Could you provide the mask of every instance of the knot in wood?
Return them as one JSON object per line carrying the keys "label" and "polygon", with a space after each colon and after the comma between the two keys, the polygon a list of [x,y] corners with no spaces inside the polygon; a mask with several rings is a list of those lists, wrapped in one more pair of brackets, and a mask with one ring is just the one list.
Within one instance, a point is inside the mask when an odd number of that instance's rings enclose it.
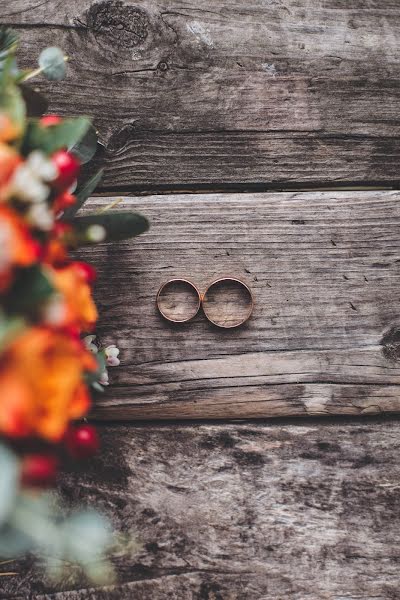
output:
{"label": "knot in wood", "polygon": [[95,34],[99,34],[106,39],[108,43],[119,48],[128,49],[133,48],[141,44],[146,40],[149,30],[149,19],[146,13],[137,7],[126,5],[120,0],[104,0],[94,4],[88,10],[87,25]]}
{"label": "knot in wood", "polygon": [[383,355],[388,359],[394,361],[400,361],[400,328],[396,327],[392,327],[383,337],[381,341]]}

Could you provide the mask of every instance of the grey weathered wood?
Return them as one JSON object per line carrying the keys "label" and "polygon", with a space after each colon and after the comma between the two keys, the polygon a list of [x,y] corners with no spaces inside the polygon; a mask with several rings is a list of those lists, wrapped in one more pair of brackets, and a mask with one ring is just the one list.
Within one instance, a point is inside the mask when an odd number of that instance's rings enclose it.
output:
{"label": "grey weathered wood", "polygon": [[103,427],[103,452],[78,473],[65,476],[59,486],[65,501],[102,509],[110,518],[115,528],[127,532],[135,530],[144,547],[138,555],[120,555],[114,558],[119,578],[118,585],[96,590],[87,589],[83,582],[74,583],[71,570],[60,585],[52,586],[44,581],[39,568],[21,568],[19,576],[0,583],[7,596],[35,600],[165,600],[332,600],[392,600],[398,598],[400,530],[398,503],[400,470],[400,422],[366,420],[362,422],[306,423],[295,425],[229,425],[118,427]]}
{"label": "grey weathered wood", "polygon": [[375,0],[367,3],[353,0],[318,3],[313,0],[292,0],[244,2],[240,0],[165,0],[160,4],[152,0],[95,2],[90,0],[40,2],[33,4],[28,0],[4,1],[0,3],[0,21],[14,25],[21,33],[23,65],[34,66],[39,48],[47,44],[62,46],[71,58],[67,80],[58,84],[39,83],[41,88],[51,90],[51,109],[62,114],[81,113],[92,115],[109,152],[105,188],[196,185],[253,184],[315,182],[399,182],[400,7],[397,0]]}
{"label": "grey weathered wood", "polygon": [[[195,418],[232,418],[374,413],[400,411],[400,332],[399,328],[400,264],[399,226],[400,222],[400,192],[339,192],[335,193],[300,193],[157,196],[125,199],[118,207],[141,210],[151,221],[150,232],[134,240],[87,249],[81,253],[99,269],[99,279],[95,292],[100,311],[99,332],[101,344],[115,343],[121,348],[122,366],[110,371],[111,387],[95,401],[94,416],[104,419]],[[154,299],[160,284],[175,276],[190,277],[203,291],[207,282],[220,275],[238,275],[251,285],[256,301],[255,313],[245,326],[235,330],[220,330],[210,325],[201,314],[191,323],[179,327],[166,323],[157,312]],[[112,199],[96,198],[88,208],[104,207]]]}

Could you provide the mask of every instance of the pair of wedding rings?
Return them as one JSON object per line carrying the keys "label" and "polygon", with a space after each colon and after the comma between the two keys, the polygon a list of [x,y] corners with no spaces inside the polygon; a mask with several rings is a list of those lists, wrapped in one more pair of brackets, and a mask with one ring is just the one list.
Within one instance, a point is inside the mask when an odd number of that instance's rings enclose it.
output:
{"label": "pair of wedding rings", "polygon": [[203,294],[193,282],[184,278],[177,278],[171,279],[161,285],[156,297],[156,302],[159,312],[166,320],[177,324],[191,321],[201,309],[208,321],[217,326],[225,329],[238,327],[246,322],[252,314],[254,306],[254,298],[249,286],[238,278],[230,277],[222,277],[211,282]]}

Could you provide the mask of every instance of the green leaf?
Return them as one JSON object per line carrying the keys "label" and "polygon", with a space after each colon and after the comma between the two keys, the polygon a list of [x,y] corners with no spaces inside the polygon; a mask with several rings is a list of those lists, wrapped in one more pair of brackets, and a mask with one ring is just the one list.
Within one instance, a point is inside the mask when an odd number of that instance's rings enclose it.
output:
{"label": "green leaf", "polygon": [[61,49],[57,47],[48,47],[41,52],[38,62],[43,73],[46,78],[51,81],[59,81],[65,78],[66,70],[66,60]]}
{"label": "green leaf", "polygon": [[6,305],[10,314],[32,313],[55,291],[53,286],[44,272],[38,264],[31,267],[19,269],[15,280],[7,296]]}
{"label": "green leaf", "polygon": [[26,110],[24,101],[21,92],[18,87],[10,83],[8,85],[4,86],[0,89],[0,111],[8,115],[17,130],[16,137],[19,132],[23,133],[25,126]]}
{"label": "green leaf", "polygon": [[80,160],[81,164],[85,164],[91,160],[96,153],[97,145],[97,133],[95,128],[91,124],[82,139],[67,149],[72,153]]}
{"label": "green leaf", "polygon": [[100,169],[87,181],[80,187],[75,195],[76,197],[76,203],[65,211],[62,218],[63,221],[67,220],[72,219],[77,212],[83,205],[90,196],[97,186],[101,180],[105,169]]}
{"label": "green leaf", "polygon": [[6,522],[0,528],[0,556],[13,558],[21,555],[28,551],[33,552],[43,558],[47,576],[52,578],[66,576],[71,577],[71,562],[75,566],[79,566],[89,578],[111,584],[113,577],[112,568],[105,555],[111,548],[113,537],[109,522],[99,514],[91,510],[73,513],[67,520],[63,515],[66,511],[54,501],[54,495],[41,493],[35,495],[21,492],[15,498],[13,507]]}
{"label": "green leaf", "polygon": [[20,317],[7,317],[2,313],[0,313],[0,353],[8,343],[25,328],[26,324],[24,319]]}
{"label": "green leaf", "polygon": [[8,56],[15,53],[18,43],[18,34],[14,30],[10,28],[5,26],[0,26],[0,62],[4,60]]}
{"label": "green leaf", "polygon": [[95,355],[97,360],[98,366],[98,375],[101,375],[106,369],[106,359],[105,352],[102,350]]}
{"label": "green leaf", "polygon": [[58,150],[71,147],[84,137],[90,126],[90,121],[84,117],[76,117],[78,118],[65,119],[59,124],[49,127],[43,126],[37,121],[31,121],[28,125],[26,134],[23,143],[22,152],[26,155],[32,150],[40,150],[46,154],[51,154]]}
{"label": "green leaf", "polygon": [[105,237],[103,241],[118,241],[133,237],[143,233],[149,229],[149,221],[143,216],[137,213],[127,212],[120,212],[114,211],[109,213],[94,214],[77,217],[72,221],[75,231],[80,239],[84,243],[97,243],[91,241],[88,235],[88,229],[92,226],[99,226],[104,228],[105,232]]}
{"label": "green leaf", "polygon": [[87,371],[85,374],[85,381],[87,385],[91,385],[99,391],[95,385],[96,383],[100,387],[100,391],[103,391],[103,389],[98,382],[99,378],[106,369],[106,364],[105,353],[102,351],[97,352],[94,356],[97,362],[97,369],[94,371]]}
{"label": "green leaf", "polygon": [[110,525],[106,518],[94,511],[90,510],[85,510],[71,516],[65,523],[66,558],[73,561],[76,561],[83,565],[101,559],[111,545],[113,540]]}
{"label": "green leaf", "polygon": [[32,549],[33,544],[31,539],[24,533],[12,526],[6,523],[0,529],[0,555],[2,559],[11,559],[16,557],[20,557],[30,550]]}
{"label": "green leaf", "polygon": [[19,477],[19,470],[18,461],[13,452],[4,445],[0,444],[0,517],[0,525],[6,521],[14,506],[17,493],[17,489]]}
{"label": "green leaf", "polygon": [[103,393],[104,391],[104,389],[102,385],[97,381],[92,381],[90,384],[93,389],[98,392]]}

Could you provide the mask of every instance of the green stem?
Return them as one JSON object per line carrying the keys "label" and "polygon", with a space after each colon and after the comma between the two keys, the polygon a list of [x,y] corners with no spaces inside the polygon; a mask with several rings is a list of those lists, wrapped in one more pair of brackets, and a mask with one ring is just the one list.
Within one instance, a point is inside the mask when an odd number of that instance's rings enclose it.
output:
{"label": "green stem", "polygon": [[118,198],[120,199],[117,199],[97,211],[97,214],[100,214],[105,212],[114,207],[123,201],[123,198]]}
{"label": "green stem", "polygon": [[29,73],[24,77],[23,77],[21,81],[24,82],[25,82],[34,77],[40,74],[44,69],[41,67],[34,70]]}

